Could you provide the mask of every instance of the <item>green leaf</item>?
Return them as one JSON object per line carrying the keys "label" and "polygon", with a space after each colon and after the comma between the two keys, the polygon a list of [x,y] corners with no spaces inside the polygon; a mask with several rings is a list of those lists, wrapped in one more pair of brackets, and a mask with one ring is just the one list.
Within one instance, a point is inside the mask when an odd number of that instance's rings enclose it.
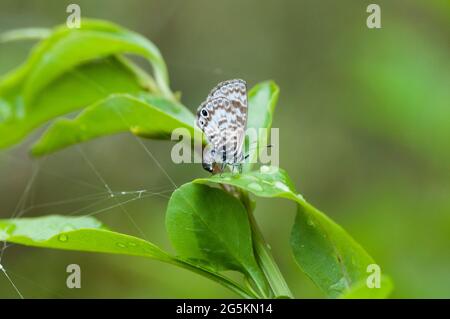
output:
{"label": "green leaf", "polygon": [[185,260],[171,256],[152,243],[135,237],[107,230],[99,221],[92,217],[84,216],[67,217],[56,215],[50,215],[42,217],[13,219],[0,219],[0,240],[35,247],[92,252],[118,254],[144,257],[169,263],[204,276],[219,283],[245,298],[255,298],[253,294],[243,289],[240,285],[218,273]]}
{"label": "green leaf", "polygon": [[246,140],[246,149],[249,150],[249,164],[247,164],[245,170],[250,170],[252,163],[257,159],[257,155],[261,153],[259,152],[268,145],[268,134],[263,131],[259,131],[258,129],[263,128],[271,129],[272,124],[273,114],[279,95],[279,87],[272,81],[265,82],[262,82],[254,86],[248,93],[248,104],[249,102],[248,114],[247,129],[256,129],[258,130],[257,143],[256,145],[249,145],[249,139]]}
{"label": "green leaf", "polygon": [[[352,289],[357,283],[366,279],[367,275],[366,270],[368,265],[374,263],[373,259],[365,251],[347,232],[324,214],[305,201],[301,195],[297,194],[293,185],[285,171],[274,167],[262,166],[260,170],[237,175],[227,173],[220,176],[216,176],[194,180],[198,183],[207,183],[211,182],[232,185],[252,193],[257,196],[264,197],[278,197],[290,199],[297,203],[298,210],[296,220],[292,230],[291,243],[295,259],[303,271],[330,297],[337,297]],[[388,290],[383,290],[388,294]]]}
{"label": "green leaf", "polygon": [[268,287],[264,277],[256,262],[253,252],[251,232],[246,210],[239,200],[222,190],[203,185],[188,183],[177,189],[173,194],[169,202],[166,217],[166,226],[170,239],[178,254],[194,263],[209,267],[217,271],[228,270],[234,270],[242,272],[254,280],[261,292],[268,297]]}
{"label": "green leaf", "polygon": [[41,89],[66,72],[74,67],[97,58],[102,58],[110,55],[122,53],[131,53],[140,55],[147,59],[153,67],[156,81],[163,94],[168,98],[172,98],[172,94],[168,86],[168,75],[165,63],[157,47],[147,39],[140,35],[108,22],[95,20],[84,19],[80,29],[71,29],[64,26],[56,28],[53,34],[42,42],[29,59],[30,63],[29,72],[24,84],[24,103],[29,104]]}
{"label": "green leaf", "polygon": [[168,261],[172,258],[156,246],[144,240],[131,236],[114,232],[108,230],[97,220],[91,217],[79,216],[81,217],[66,217],[55,215],[50,215],[42,217],[0,220],[0,240],[5,240],[9,242],[30,246],[59,249],[131,255],[147,257],[164,261]]}
{"label": "green leaf", "polygon": [[108,134],[129,131],[137,135],[150,138],[170,138],[171,134],[174,129],[183,127],[189,130],[190,134],[194,137],[194,128],[190,125],[195,122],[193,115],[182,106],[166,99],[148,96],[139,98],[125,94],[114,94],[88,107],[74,120],[65,119],[57,120],[33,147],[33,155],[41,155],[49,153],[70,145]]}
{"label": "green leaf", "polygon": [[298,211],[292,231],[291,236],[291,245],[296,260],[299,265],[312,280],[329,296],[335,298],[352,288],[357,283],[366,279],[368,275],[366,271],[367,266],[374,263],[373,259],[364,251],[362,247],[353,240],[344,230],[318,211],[307,206],[298,206]]}
{"label": "green leaf", "polygon": [[51,30],[46,28],[26,28],[24,29],[19,29],[5,32],[0,35],[0,42],[6,42],[23,40],[27,40],[44,39],[51,35]]}
{"label": "green leaf", "polygon": [[39,96],[32,105],[24,105],[22,91],[24,74],[23,67],[11,74],[0,83],[0,137],[0,149],[18,142],[34,129],[51,119],[77,110],[98,100],[103,99],[113,93],[124,93],[135,94],[142,92],[143,88],[140,84],[140,78],[130,69],[130,65],[124,60],[119,60],[115,58],[108,58],[85,64],[76,68],[65,74],[48,86],[44,93]]}

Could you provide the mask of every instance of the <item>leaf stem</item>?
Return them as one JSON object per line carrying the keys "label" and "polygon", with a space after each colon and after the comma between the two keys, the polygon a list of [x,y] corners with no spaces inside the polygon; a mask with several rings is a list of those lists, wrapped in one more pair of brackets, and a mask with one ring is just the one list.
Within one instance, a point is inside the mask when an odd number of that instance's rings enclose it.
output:
{"label": "leaf stem", "polygon": [[253,237],[253,244],[257,261],[265,275],[275,296],[276,297],[283,296],[285,297],[294,298],[278,266],[275,261],[259,227],[253,213],[253,205],[247,193],[241,192],[241,198],[247,209]]}

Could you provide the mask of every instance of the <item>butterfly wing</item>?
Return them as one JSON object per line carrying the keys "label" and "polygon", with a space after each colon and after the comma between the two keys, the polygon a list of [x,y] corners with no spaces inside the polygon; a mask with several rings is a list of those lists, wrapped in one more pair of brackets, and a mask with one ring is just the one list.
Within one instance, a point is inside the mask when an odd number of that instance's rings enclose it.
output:
{"label": "butterfly wing", "polygon": [[218,161],[233,164],[242,160],[242,153],[245,134],[245,129],[247,121],[247,109],[248,111],[246,82],[239,79],[220,82],[210,93],[205,101],[200,106],[197,111],[197,125],[202,129],[206,136],[209,143],[213,146],[216,151]]}

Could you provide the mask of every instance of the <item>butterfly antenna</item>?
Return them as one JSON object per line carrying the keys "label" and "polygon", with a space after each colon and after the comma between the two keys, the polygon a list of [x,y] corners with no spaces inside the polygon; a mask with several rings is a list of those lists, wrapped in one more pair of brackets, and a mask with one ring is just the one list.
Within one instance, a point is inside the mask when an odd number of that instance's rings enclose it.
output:
{"label": "butterfly antenna", "polygon": [[[244,160],[245,160],[249,157],[250,153],[249,153],[244,156]],[[264,147],[269,148],[270,148],[274,145],[271,144],[269,144]],[[253,142],[252,144],[254,144]]]}

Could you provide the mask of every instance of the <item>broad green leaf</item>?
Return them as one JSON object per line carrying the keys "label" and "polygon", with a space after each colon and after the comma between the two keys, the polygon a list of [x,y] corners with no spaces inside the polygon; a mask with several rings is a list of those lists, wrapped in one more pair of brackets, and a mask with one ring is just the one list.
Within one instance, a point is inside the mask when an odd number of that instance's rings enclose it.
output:
{"label": "broad green leaf", "polygon": [[256,262],[253,251],[251,231],[246,210],[239,200],[222,190],[204,185],[188,183],[176,190],[169,201],[166,217],[166,227],[171,241],[180,257],[185,258],[195,263],[209,267],[218,271],[225,270],[234,270],[242,272],[254,280],[261,291],[268,295],[268,287],[263,275]]}
{"label": "broad green leaf", "polygon": [[[255,161],[260,151],[268,145],[268,132],[266,132],[257,130],[263,128],[271,130],[273,114],[279,95],[279,87],[272,81],[268,81],[266,82],[262,82],[254,86],[248,93],[248,114],[247,129],[256,129],[258,134],[256,144],[250,145],[250,139],[246,140],[247,147],[246,148],[249,152],[249,164]],[[246,170],[250,169],[252,165],[246,165]]]}
{"label": "broad green leaf", "polygon": [[4,220],[0,220],[0,240],[5,240],[9,242],[30,246],[59,249],[131,255],[149,257],[154,259],[166,261],[170,260],[170,256],[154,245],[144,240],[131,236],[114,232],[108,230],[97,220],[91,217],[67,217],[54,215],[35,218],[25,218]]}
{"label": "broad green leaf", "polygon": [[70,217],[55,215],[50,215],[42,217],[11,219],[0,219],[0,240],[23,245],[36,247],[67,250],[139,256],[161,261],[189,270],[222,284],[244,298],[255,298],[252,294],[233,281],[214,271],[191,263],[185,260],[171,256],[155,245],[142,239],[108,230],[95,218],[87,216],[80,216]]}
{"label": "broad green leaf", "polygon": [[31,65],[27,68],[29,72],[24,82],[24,103],[28,104],[32,102],[37,93],[58,77],[76,66],[98,58],[102,58],[113,54],[130,53],[141,55],[149,61],[153,67],[156,81],[163,94],[168,98],[172,98],[172,94],[168,86],[168,77],[166,65],[157,47],[147,39],[140,35],[108,22],[84,19],[80,29],[71,29],[64,26],[56,28],[53,34],[44,40],[29,59]]}
{"label": "broad green leaf", "polygon": [[[301,195],[296,193],[294,186],[285,172],[275,167],[262,166],[259,171],[254,171],[238,175],[227,173],[220,176],[216,176],[194,180],[198,183],[218,183],[232,185],[261,197],[278,197],[290,199],[297,203],[298,210],[296,220],[292,230],[291,243],[295,259],[303,271],[330,297],[337,297],[354,288],[357,283],[367,279],[366,269],[368,265],[375,262],[365,251],[345,230],[321,212],[305,201]],[[387,297],[388,290],[383,290],[386,294]]]}
{"label": "broad green leaf", "polygon": [[5,32],[0,35],[0,42],[6,42],[23,40],[27,40],[44,39],[51,35],[51,30],[46,28],[26,28],[24,29],[19,29]]}
{"label": "broad green leaf", "polygon": [[360,281],[365,281],[368,275],[366,271],[367,266],[374,263],[373,259],[365,252],[361,246],[357,243],[339,226],[324,215],[309,206],[299,206],[297,214],[291,235],[291,245],[296,260],[299,265],[312,280],[329,296],[335,298],[344,293]]}
{"label": "broad green leaf", "polygon": [[124,60],[119,60],[115,58],[107,58],[82,65],[66,73],[48,86],[43,94],[40,94],[32,105],[23,105],[24,98],[22,94],[23,79],[26,74],[24,66],[14,72],[0,82],[0,137],[0,148],[7,147],[18,142],[34,129],[51,119],[77,110],[98,100],[103,99],[113,93],[123,93],[136,94],[145,89],[139,84],[141,80]]}
{"label": "broad green leaf", "polygon": [[129,131],[137,135],[150,138],[170,138],[172,131],[177,128],[187,128],[194,137],[194,129],[192,125],[194,121],[194,116],[181,105],[163,98],[157,98],[146,95],[139,98],[125,94],[114,94],[88,107],[76,118],[72,120],[66,119],[57,120],[33,147],[33,155],[43,155],[70,145],[78,143],[97,137],[120,132]]}
{"label": "broad green leaf", "polygon": [[343,293],[339,298],[348,299],[381,299],[385,298],[391,293],[393,289],[393,285],[391,280],[386,276],[381,276],[380,283],[379,287],[369,288],[365,280],[359,282],[354,284],[351,289]]}

